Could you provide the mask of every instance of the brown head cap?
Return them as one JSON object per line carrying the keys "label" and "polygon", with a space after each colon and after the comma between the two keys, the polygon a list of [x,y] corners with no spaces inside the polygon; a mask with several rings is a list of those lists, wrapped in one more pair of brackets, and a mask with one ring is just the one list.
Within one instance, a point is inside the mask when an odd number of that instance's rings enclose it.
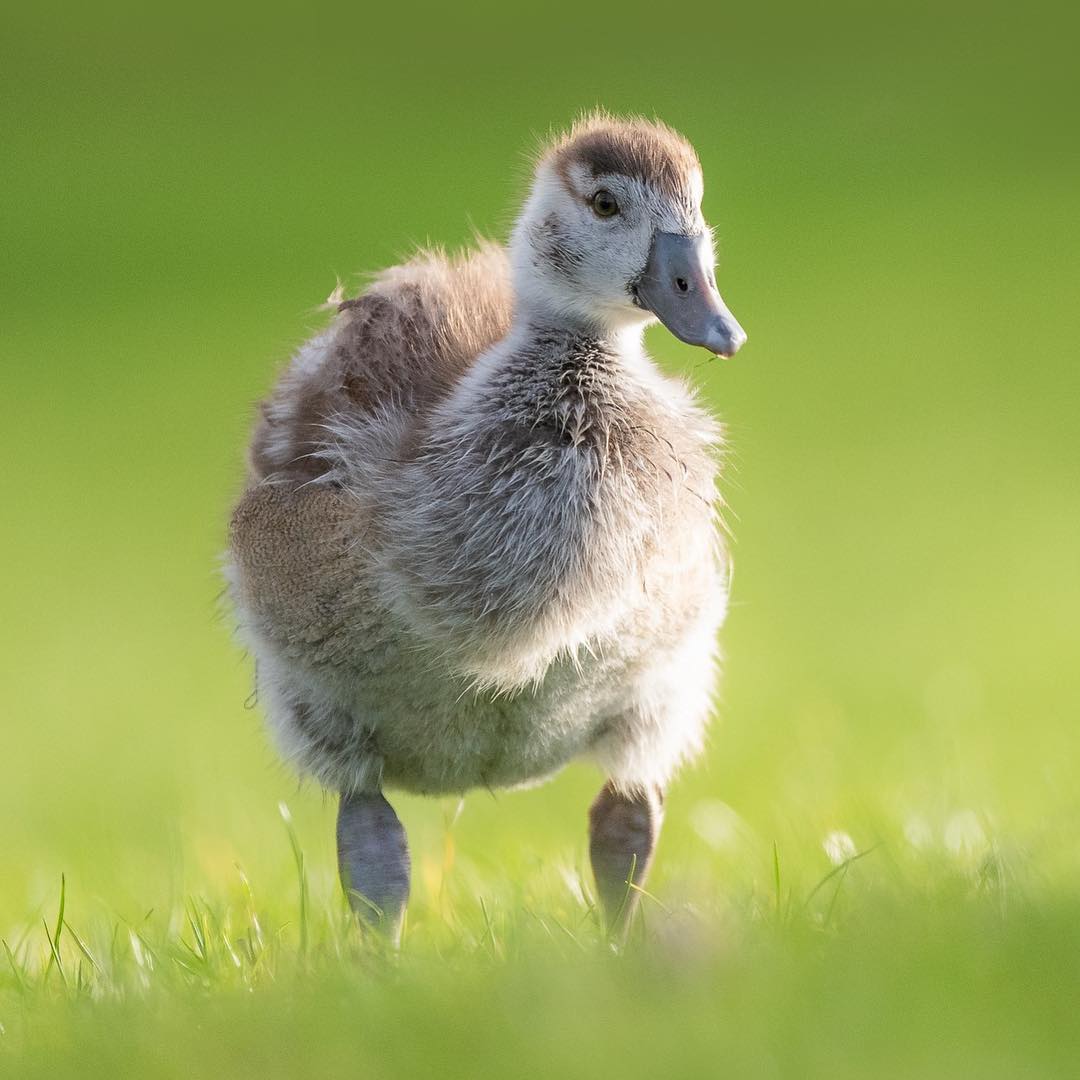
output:
{"label": "brown head cap", "polygon": [[666,196],[694,204],[694,177],[700,174],[700,164],[696,152],[686,139],[663,123],[638,117],[616,118],[604,113],[593,113],[576,122],[569,131],[557,138],[545,148],[541,160],[550,160],[569,187],[569,170],[575,165],[583,167],[592,176],[621,175],[641,180]]}

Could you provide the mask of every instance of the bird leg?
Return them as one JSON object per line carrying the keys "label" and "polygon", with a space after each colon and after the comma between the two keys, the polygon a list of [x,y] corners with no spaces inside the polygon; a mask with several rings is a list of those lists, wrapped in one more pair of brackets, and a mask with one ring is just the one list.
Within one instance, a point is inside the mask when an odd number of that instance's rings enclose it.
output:
{"label": "bird leg", "polygon": [[394,810],[381,793],[342,793],[337,822],[338,861],[342,885],[354,911],[366,925],[385,935],[395,947],[399,944],[402,924],[409,893],[411,861],[405,831]]}
{"label": "bird leg", "polygon": [[608,932],[617,940],[625,939],[638,899],[638,893],[632,886],[642,886],[647,876],[662,821],[662,793],[657,788],[642,788],[621,792],[609,780],[589,810],[590,858]]}

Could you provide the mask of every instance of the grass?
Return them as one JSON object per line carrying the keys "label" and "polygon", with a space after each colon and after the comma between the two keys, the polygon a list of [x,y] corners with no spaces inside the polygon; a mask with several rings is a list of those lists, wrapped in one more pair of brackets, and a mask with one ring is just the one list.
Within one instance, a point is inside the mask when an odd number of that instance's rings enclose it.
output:
{"label": "grass", "polygon": [[233,1076],[366,1074],[411,1075],[434,1069],[451,1076],[652,1074],[699,1075],[715,1071],[758,1076],[1069,1076],[1080,1042],[1073,1020],[1080,994],[1078,906],[1043,886],[990,836],[952,831],[942,844],[893,836],[850,855],[850,838],[832,835],[815,851],[760,851],[761,880],[714,878],[711,894],[687,883],[681,896],[644,897],[644,919],[622,953],[606,943],[580,865],[540,869],[526,881],[460,872],[451,860],[417,892],[400,956],[359,934],[328,872],[310,872],[291,826],[279,838],[283,865],[293,847],[294,880],[262,895],[238,866],[211,891],[129,922],[78,907],[63,881],[45,922],[26,925],[5,948],[9,968],[0,979],[1,1059],[17,1062],[20,1076],[106,1075],[193,1076],[225,1069]]}
{"label": "grass", "polygon": [[[0,1075],[21,1077],[533,1076],[1072,1077],[1080,1051],[1080,802],[1077,773],[1080,468],[1076,436],[1080,158],[1075,154],[1075,15],[1038,2],[1020,14],[990,5],[680,9],[676,31],[610,6],[508,13],[492,8],[332,13],[149,12],[42,4],[9,12],[1,45],[0,338],[0,690]],[[347,918],[334,873],[333,803],[276,762],[220,603],[217,564],[254,401],[308,328],[338,275],[388,264],[416,239],[466,243],[473,225],[499,235],[520,193],[517,164],[529,137],[595,103],[660,114],[695,139],[707,174],[706,215],[720,227],[723,290],[751,340],[733,364],[711,364],[659,331],[648,342],[664,367],[686,373],[729,426],[733,454],[724,485],[738,542],[722,694],[707,753],[674,784],[640,926],[618,954],[600,931],[586,869],[585,812],[603,778],[577,765],[545,787],[449,802],[394,798],[414,849],[413,900],[400,957],[370,947]]]}

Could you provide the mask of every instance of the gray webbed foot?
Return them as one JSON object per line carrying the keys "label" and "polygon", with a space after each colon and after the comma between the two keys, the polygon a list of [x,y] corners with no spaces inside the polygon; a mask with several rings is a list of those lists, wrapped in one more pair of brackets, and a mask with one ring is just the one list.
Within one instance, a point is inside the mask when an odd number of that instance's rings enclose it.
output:
{"label": "gray webbed foot", "polygon": [[341,882],[354,911],[366,925],[386,936],[394,946],[398,945],[409,892],[411,863],[405,831],[394,810],[381,793],[369,794],[342,794],[337,824],[338,859]]}
{"label": "gray webbed foot", "polygon": [[619,792],[609,780],[592,805],[589,812],[590,858],[608,932],[617,941],[625,940],[640,895],[633,886],[642,887],[649,870],[662,820],[662,796],[656,788]]}

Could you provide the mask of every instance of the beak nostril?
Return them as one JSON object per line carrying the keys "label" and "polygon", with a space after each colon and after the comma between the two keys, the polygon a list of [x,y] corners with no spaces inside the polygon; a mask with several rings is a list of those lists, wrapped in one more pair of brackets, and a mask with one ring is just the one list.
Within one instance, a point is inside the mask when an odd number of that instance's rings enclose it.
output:
{"label": "beak nostril", "polygon": [[682,277],[675,277],[675,285],[680,292],[684,293],[688,292],[689,288],[687,280]]}

